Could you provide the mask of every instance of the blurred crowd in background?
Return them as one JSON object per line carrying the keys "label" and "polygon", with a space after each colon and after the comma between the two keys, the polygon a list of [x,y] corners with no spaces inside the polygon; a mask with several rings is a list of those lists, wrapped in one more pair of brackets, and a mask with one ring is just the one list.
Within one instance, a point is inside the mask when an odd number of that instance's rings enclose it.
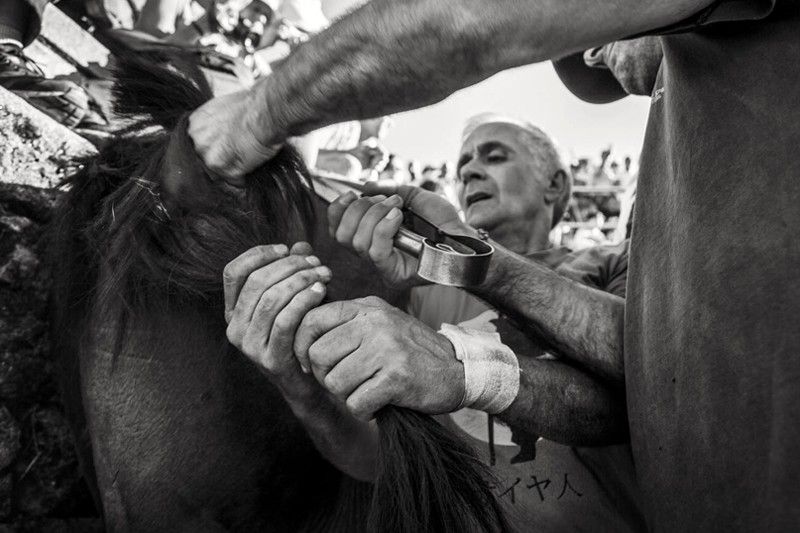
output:
{"label": "blurred crowd in background", "polygon": [[[222,92],[249,86],[270,72],[313,34],[326,28],[330,23],[323,10],[322,0],[61,0],[59,7],[71,12],[76,20],[104,21],[108,27],[102,35],[113,40],[108,46],[146,51],[158,46],[177,46],[201,54],[205,65],[228,73],[238,82]],[[391,116],[328,126],[294,141],[310,168],[358,182],[385,180],[416,186],[440,193],[457,206],[458,179],[453,161],[421,161],[412,153],[393,153],[386,148],[392,125]],[[597,153],[572,158],[573,197],[564,218],[553,230],[552,242],[578,249],[601,244],[619,242],[627,236],[635,191],[636,165],[631,155],[615,153],[599,144]],[[20,14],[14,23],[12,18],[4,23],[11,39],[0,40],[0,85],[16,92],[56,120],[85,134],[86,130],[101,130],[111,119],[102,92],[92,80],[48,79],[23,50],[34,36],[25,34],[25,14]],[[41,12],[48,0],[9,0],[20,4],[29,3]],[[14,25],[19,26],[15,40]],[[492,111],[477,108],[475,112]]]}
{"label": "blurred crowd in background", "polygon": [[[315,132],[297,143],[306,149],[306,160],[319,171],[336,174],[353,181],[392,181],[400,185],[413,185],[441,194],[458,207],[458,179],[453,161],[420,161],[411,154],[396,154],[388,150],[383,143],[391,133],[391,117],[334,125]],[[574,158],[571,164],[573,176],[573,197],[563,219],[553,230],[552,239],[554,243],[568,246],[574,249],[619,242],[628,236],[636,184],[637,168],[631,156],[615,154],[609,146],[593,156]]]}

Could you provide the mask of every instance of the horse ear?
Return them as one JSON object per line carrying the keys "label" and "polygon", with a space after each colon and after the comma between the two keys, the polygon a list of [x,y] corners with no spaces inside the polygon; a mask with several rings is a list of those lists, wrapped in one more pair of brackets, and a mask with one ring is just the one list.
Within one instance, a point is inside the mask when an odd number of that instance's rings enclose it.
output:
{"label": "horse ear", "polygon": [[195,152],[194,146],[187,133],[188,117],[184,114],[167,137],[159,169],[159,179],[168,200],[174,205],[180,205],[182,208],[192,210],[204,207],[219,200],[219,195],[213,184],[207,168],[203,164]]}
{"label": "horse ear", "polygon": [[113,91],[115,112],[122,118],[128,118],[144,125],[151,124],[159,125],[170,132],[175,128],[182,116],[200,106],[212,97],[212,92],[202,72],[190,58],[177,54],[142,53],[121,58],[116,69]]}

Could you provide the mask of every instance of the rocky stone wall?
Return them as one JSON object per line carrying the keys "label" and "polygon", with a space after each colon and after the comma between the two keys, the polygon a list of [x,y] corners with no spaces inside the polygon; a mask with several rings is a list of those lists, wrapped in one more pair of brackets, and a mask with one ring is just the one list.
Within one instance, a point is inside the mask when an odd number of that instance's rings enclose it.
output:
{"label": "rocky stone wall", "polygon": [[75,158],[93,151],[91,144],[37,111],[22,100],[0,88],[0,531],[87,532],[102,531],[102,525],[80,473],[71,433],[60,400],[56,373],[58,366],[49,344],[48,303],[49,286],[46,268],[46,233],[58,192],[51,187],[75,168]]}
{"label": "rocky stone wall", "polygon": [[62,408],[56,377],[57,365],[49,346],[48,301],[49,286],[45,263],[47,248],[46,231],[57,191],[0,182],[0,522],[15,531],[101,531],[102,527],[79,470],[71,432]]}

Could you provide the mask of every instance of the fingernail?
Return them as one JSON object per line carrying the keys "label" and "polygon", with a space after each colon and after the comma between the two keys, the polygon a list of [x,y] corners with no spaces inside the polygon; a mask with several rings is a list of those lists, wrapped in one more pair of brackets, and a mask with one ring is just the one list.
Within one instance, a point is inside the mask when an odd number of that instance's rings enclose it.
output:
{"label": "fingernail", "polygon": [[284,244],[279,244],[274,246],[274,252],[280,255],[284,255],[288,254],[288,247]]}
{"label": "fingernail", "polygon": [[301,369],[304,374],[309,374],[310,370],[304,365],[301,364]]}
{"label": "fingernail", "polygon": [[318,281],[313,284],[310,288],[311,291],[314,292],[321,294],[325,292],[325,288],[324,284]]}
{"label": "fingernail", "polygon": [[340,198],[340,202],[344,204],[348,204],[355,200],[357,197],[356,193],[352,191],[347,192],[344,196]]}
{"label": "fingernail", "polygon": [[321,265],[321,263],[320,259],[315,256],[308,256],[304,259],[311,265],[315,267],[317,267]]}
{"label": "fingernail", "polygon": [[397,218],[397,217],[401,215],[401,210],[394,206],[386,216],[385,218],[388,220],[392,220]]}
{"label": "fingernail", "polygon": [[402,205],[402,198],[398,195],[392,195],[383,202],[385,205],[394,206],[398,206]]}
{"label": "fingernail", "polygon": [[331,271],[328,267],[324,266],[320,266],[315,269],[315,272],[320,276],[325,278],[329,278],[333,275]]}

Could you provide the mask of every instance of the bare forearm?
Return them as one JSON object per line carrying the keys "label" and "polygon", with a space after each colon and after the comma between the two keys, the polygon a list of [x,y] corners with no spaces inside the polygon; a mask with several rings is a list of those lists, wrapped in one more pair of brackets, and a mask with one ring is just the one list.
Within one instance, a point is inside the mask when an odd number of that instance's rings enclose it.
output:
{"label": "bare forearm", "polygon": [[573,446],[597,446],[621,443],[628,439],[627,416],[624,393],[575,368],[558,361],[536,358],[520,357],[520,390],[512,405],[498,416],[507,424],[523,428],[528,432],[562,444]]}
{"label": "bare forearm", "polygon": [[300,387],[294,386],[290,387],[281,387],[284,397],[295,415],[303,425],[318,451],[333,465],[342,472],[360,481],[373,481],[378,445],[378,433],[374,422],[362,422],[351,415],[345,407],[319,387],[315,386]]}
{"label": "bare forearm", "polygon": [[336,23],[303,45],[252,92],[254,109],[261,110],[260,122],[269,138],[259,138],[265,145],[281,141],[284,136],[301,134],[321,126],[344,120],[370,117],[419,107],[439,101],[456,91],[506,69],[555,57],[609,42],[683,19],[709,4],[711,0],[499,0],[489,2],[481,0],[373,0]]}
{"label": "bare forearm", "polygon": [[552,353],[615,385],[622,386],[624,378],[623,341],[624,299],[583,285],[561,276],[545,266],[526,259],[498,246],[486,282],[472,291],[516,319],[521,327],[527,328]]}

